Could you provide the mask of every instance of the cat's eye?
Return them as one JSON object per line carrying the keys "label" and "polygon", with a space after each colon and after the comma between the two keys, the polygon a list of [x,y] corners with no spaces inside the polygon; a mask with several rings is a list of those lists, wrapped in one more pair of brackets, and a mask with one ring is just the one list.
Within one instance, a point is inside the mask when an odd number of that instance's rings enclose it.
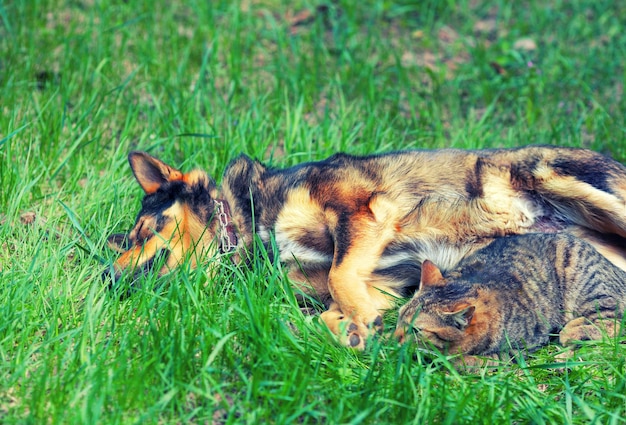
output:
{"label": "cat's eye", "polygon": [[440,341],[447,342],[450,340],[444,337],[440,334],[436,332],[433,332],[433,334],[436,338],[440,340]]}
{"label": "cat's eye", "polygon": [[439,333],[431,331],[425,330],[421,330],[420,333],[422,337],[430,341],[434,346],[439,347],[445,346],[445,345],[449,343],[449,340],[445,338]]}

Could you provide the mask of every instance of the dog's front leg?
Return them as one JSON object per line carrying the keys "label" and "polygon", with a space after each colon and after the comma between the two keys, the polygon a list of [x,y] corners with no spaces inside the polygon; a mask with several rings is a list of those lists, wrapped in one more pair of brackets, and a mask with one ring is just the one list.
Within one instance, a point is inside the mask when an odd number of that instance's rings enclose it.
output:
{"label": "dog's front leg", "polygon": [[377,288],[368,285],[368,277],[371,272],[371,264],[376,264],[377,256],[362,250],[354,250],[358,251],[346,258],[338,265],[334,264],[330,271],[328,283],[333,302],[328,310],[321,317],[333,333],[337,334],[343,344],[360,349],[364,348],[367,337],[373,332],[381,332],[383,327],[382,311],[390,307],[391,303],[386,294]]}
{"label": "dog's front leg", "polygon": [[364,348],[367,337],[373,332],[381,332],[383,327],[382,312],[392,306],[392,298],[388,293],[388,288],[379,288],[370,285],[370,278],[386,245],[395,235],[395,224],[378,210],[372,208],[370,201],[370,211],[366,214],[351,216],[338,225],[346,227],[338,229],[337,235],[342,235],[344,239],[336,238],[334,258],[328,278],[328,287],[334,302],[326,313],[322,313],[322,318],[332,331],[339,336],[343,344],[356,348]]}
{"label": "dog's front leg", "polygon": [[[328,310],[321,314],[321,317],[332,333],[337,336],[341,344],[362,350],[365,346],[366,337],[370,330],[370,327],[364,329],[359,327],[353,319],[348,315],[344,314],[338,303],[332,302]],[[372,324],[372,328],[382,329],[382,318],[379,314],[377,317],[380,322],[376,325]]]}

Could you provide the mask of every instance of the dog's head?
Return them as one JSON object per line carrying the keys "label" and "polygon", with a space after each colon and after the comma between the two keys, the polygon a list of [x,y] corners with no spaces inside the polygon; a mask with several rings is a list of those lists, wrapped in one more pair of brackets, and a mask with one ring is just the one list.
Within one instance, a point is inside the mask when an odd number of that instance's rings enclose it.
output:
{"label": "dog's head", "polygon": [[[109,246],[122,253],[112,266],[116,278],[128,273],[135,275],[149,271],[157,264],[163,264],[158,273],[163,275],[177,265],[192,252],[190,263],[194,268],[199,258],[214,255],[220,247],[220,223],[219,215],[224,213],[223,202],[218,199],[218,190],[216,184],[205,172],[197,169],[185,174],[144,152],[130,152],[129,162],[134,175],[145,194],[139,214],[131,231],[126,234],[115,234],[108,237]],[[110,275],[110,268],[105,271],[104,275]]]}

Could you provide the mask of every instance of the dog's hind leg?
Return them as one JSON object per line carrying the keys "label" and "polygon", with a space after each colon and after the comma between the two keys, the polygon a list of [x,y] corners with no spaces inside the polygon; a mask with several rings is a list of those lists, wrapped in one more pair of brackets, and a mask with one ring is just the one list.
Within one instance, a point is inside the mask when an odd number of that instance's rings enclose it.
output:
{"label": "dog's hind leg", "polygon": [[[573,154],[571,158],[562,156],[570,152],[565,149],[558,158],[537,164],[533,171],[534,191],[553,207],[562,216],[573,223],[604,233],[615,234],[626,238],[626,168],[614,161],[589,151],[582,151],[589,157],[580,157]],[[575,150],[571,152],[580,152]]]}
{"label": "dog's hind leg", "polygon": [[626,272],[626,239],[613,234],[604,234],[579,226],[570,226],[565,230],[569,233],[590,243],[595,249],[612,263]]}

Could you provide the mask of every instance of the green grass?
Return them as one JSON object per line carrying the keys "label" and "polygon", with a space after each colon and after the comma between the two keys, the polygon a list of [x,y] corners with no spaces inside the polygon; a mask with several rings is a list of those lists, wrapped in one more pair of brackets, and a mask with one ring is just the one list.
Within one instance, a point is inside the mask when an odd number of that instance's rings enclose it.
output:
{"label": "green grass", "polygon": [[[215,279],[184,267],[163,278],[146,277],[140,290],[123,301],[107,290],[99,274],[115,257],[105,246],[106,235],[131,228],[142,195],[125,160],[130,149],[143,149],[185,169],[201,166],[218,178],[229,160],[242,151],[279,167],[322,158],[339,151],[361,154],[417,147],[498,147],[542,143],[589,147],[625,161],[626,3],[608,0],[498,2],[446,1],[199,1],[178,2],[66,0],[0,0],[0,308],[0,422],[5,423],[560,423],[623,423],[626,412],[626,348],[619,340],[584,345],[567,368],[557,364],[558,345],[534,352],[521,364],[470,375],[457,374],[443,355],[430,360],[411,346],[400,347],[383,337],[361,354],[336,346],[316,317],[302,315],[281,267],[260,254],[250,271],[221,266]],[[386,319],[387,328],[394,327],[393,312]]]}

